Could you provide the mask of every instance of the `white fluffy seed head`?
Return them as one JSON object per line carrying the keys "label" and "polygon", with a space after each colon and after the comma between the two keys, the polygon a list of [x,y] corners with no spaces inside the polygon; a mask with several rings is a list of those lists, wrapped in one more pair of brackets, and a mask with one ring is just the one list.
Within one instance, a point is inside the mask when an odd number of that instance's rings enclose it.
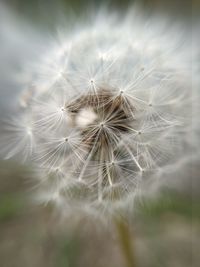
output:
{"label": "white fluffy seed head", "polygon": [[25,153],[26,149],[30,149],[26,156],[33,161],[41,180],[39,200],[47,202],[52,201],[64,212],[72,209],[89,210],[93,212],[100,211],[113,211],[117,208],[132,203],[144,181],[155,176],[163,169],[168,170],[172,164],[176,164],[184,154],[191,141],[188,137],[191,128],[191,73],[189,55],[190,46],[179,47],[178,29],[170,28],[166,31],[167,25],[158,20],[146,21],[144,17],[135,16],[129,16],[122,21],[113,19],[111,15],[109,21],[107,17],[100,20],[94,21],[93,25],[81,26],[76,33],[63,35],[58,46],[49,45],[48,52],[43,56],[37,66],[31,88],[26,90],[19,98],[23,109],[22,115],[29,120],[30,126],[24,127],[23,120],[18,119],[11,128],[18,132],[7,145],[10,150],[8,157],[21,153]]}

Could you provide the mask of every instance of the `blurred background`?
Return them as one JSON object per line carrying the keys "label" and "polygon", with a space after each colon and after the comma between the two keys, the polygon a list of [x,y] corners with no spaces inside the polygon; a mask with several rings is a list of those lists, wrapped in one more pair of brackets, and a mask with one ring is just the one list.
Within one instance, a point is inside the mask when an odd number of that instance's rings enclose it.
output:
{"label": "blurred background", "polygon": [[[136,205],[134,212],[130,215],[129,222],[130,227],[128,238],[126,231],[121,230],[122,236],[117,233],[115,224],[104,224],[90,218],[72,218],[66,222],[60,221],[50,206],[37,206],[30,204],[28,196],[32,193],[31,170],[26,166],[20,165],[15,162],[0,161],[0,266],[5,267],[132,267],[127,265],[123,252],[124,248],[120,244],[120,239],[130,239],[132,243],[131,253],[134,255],[135,267],[198,267],[200,260],[200,217],[199,172],[199,159],[192,161],[182,172],[184,183],[168,184],[157,197],[140,201]],[[123,15],[134,1],[126,0],[107,1],[75,0],[1,0],[0,7],[0,112],[1,119],[9,110],[15,110],[14,103],[15,94],[21,90],[17,79],[26,83],[30,77],[21,76],[13,80],[9,74],[19,73],[23,68],[24,61],[34,60],[35,50],[43,51],[39,40],[53,31],[59,18],[61,8],[66,17],[79,18],[87,10],[97,10],[102,7],[102,2],[109,10],[119,10]],[[190,29],[192,20],[198,20],[200,5],[198,0],[144,0],[139,2],[144,11],[151,13],[164,14],[183,23]],[[33,33],[38,43],[30,43]],[[33,29],[29,36],[29,26]]]}

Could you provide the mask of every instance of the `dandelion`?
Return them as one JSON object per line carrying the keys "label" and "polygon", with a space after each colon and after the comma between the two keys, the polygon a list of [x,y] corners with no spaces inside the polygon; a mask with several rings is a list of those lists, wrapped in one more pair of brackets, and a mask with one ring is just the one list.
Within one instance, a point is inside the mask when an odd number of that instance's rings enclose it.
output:
{"label": "dandelion", "polygon": [[4,143],[9,151],[6,158],[22,154],[26,160],[31,160],[39,175],[39,200],[45,202],[54,202],[65,214],[71,209],[89,210],[93,212],[106,211],[112,212],[124,205],[132,205],[135,197],[141,190],[143,182],[156,176],[162,169],[167,172],[171,165],[179,161],[189,143],[188,133],[191,125],[191,72],[188,45],[183,44],[178,29],[170,27],[159,18],[150,20],[131,11],[132,16],[128,15],[123,20],[109,14],[109,19],[104,15],[87,25],[79,27],[76,31],[69,33],[62,32],[58,45],[50,44],[45,55],[42,55],[35,68],[32,83],[19,97],[20,115],[15,117],[15,121],[10,130],[16,133]]}

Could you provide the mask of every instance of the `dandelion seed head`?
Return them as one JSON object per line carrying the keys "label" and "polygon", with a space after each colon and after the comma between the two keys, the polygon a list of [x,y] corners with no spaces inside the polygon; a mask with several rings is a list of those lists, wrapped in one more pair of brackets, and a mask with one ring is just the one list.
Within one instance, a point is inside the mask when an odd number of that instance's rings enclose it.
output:
{"label": "dandelion seed head", "polygon": [[[37,169],[37,173],[41,172],[39,190],[41,194],[38,199],[47,203],[52,201],[63,210],[75,209],[79,208],[94,211],[100,210],[104,212],[114,210],[123,205],[131,204],[138,193],[145,179],[153,177],[152,173],[158,171],[160,179],[162,171],[179,159],[190,142],[187,136],[191,123],[191,100],[190,67],[188,58],[189,48],[184,46],[180,48],[177,30],[160,26],[159,18],[147,24],[141,14],[141,18],[128,16],[124,20],[112,18],[95,22],[89,26],[80,26],[78,32],[70,34],[63,31],[59,45],[50,45],[47,53],[41,57],[36,68],[33,82],[34,87],[29,88],[20,97],[19,101],[23,110],[23,116],[30,119],[31,125],[22,132],[23,124],[20,120],[11,127],[15,134],[12,147],[7,146],[10,150],[9,157],[24,152],[24,147],[31,149],[25,156],[27,160],[31,157]],[[17,145],[18,136],[22,139]]]}

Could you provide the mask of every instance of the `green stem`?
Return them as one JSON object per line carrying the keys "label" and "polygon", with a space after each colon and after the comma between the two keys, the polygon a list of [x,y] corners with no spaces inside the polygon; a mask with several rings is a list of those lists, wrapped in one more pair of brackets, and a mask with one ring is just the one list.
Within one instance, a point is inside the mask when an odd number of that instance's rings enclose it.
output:
{"label": "green stem", "polygon": [[133,251],[134,253],[133,247],[131,235],[130,230],[128,225],[123,219],[115,218],[115,223],[118,234],[119,239],[120,243],[121,249],[126,260],[127,266],[128,267],[136,267],[135,257]]}

